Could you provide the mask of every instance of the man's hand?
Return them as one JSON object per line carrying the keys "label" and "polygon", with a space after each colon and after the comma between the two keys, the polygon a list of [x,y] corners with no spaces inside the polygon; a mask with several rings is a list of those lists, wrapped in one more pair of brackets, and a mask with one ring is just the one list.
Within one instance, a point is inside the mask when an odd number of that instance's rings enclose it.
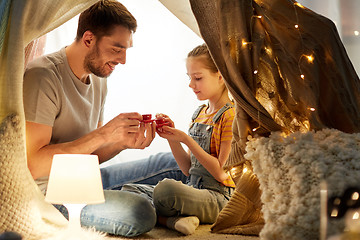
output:
{"label": "man's hand", "polygon": [[133,135],[136,135],[134,136],[133,137],[133,142],[129,142],[131,143],[128,145],[128,148],[143,149],[149,146],[154,138],[155,138],[156,127],[154,122],[149,123],[145,123],[141,122],[140,124],[139,131]]}
{"label": "man's hand", "polygon": [[111,143],[115,143],[122,149],[132,148],[135,149],[143,149],[150,145],[155,136],[155,127],[153,123],[141,123],[142,117],[139,113],[132,112],[134,113],[124,113],[120,114],[114,118],[101,128],[101,133],[105,137],[105,141],[110,144]]}

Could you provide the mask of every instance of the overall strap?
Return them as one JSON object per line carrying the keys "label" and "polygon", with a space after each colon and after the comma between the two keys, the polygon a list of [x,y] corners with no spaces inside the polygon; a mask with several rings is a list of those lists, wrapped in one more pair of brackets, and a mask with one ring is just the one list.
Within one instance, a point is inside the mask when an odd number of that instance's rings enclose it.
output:
{"label": "overall strap", "polygon": [[226,103],[215,115],[212,120],[214,122],[212,123],[217,123],[220,119],[224,112],[231,108],[233,108],[233,105],[230,103]]}
{"label": "overall strap", "polygon": [[199,106],[193,114],[192,117],[192,121],[194,121],[198,116],[203,108],[207,106],[204,104],[200,106]]}

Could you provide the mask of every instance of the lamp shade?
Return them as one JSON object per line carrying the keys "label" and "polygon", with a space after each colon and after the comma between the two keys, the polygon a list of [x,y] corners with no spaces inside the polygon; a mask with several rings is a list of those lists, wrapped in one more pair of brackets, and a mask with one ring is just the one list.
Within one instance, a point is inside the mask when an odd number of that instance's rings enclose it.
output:
{"label": "lamp shade", "polygon": [[46,195],[45,200],[48,202],[56,204],[96,204],[104,202],[104,196],[100,171],[98,157],[97,155],[83,154],[55,154],[53,158]]}

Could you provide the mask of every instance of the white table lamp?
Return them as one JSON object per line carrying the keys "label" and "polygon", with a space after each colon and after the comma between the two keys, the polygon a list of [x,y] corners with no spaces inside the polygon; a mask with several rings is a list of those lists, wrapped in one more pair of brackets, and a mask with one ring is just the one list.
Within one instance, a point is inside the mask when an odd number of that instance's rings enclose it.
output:
{"label": "white table lamp", "polygon": [[105,202],[104,196],[99,165],[98,156],[96,155],[84,154],[55,154],[53,158],[49,179],[45,200],[48,202],[55,204],[63,204],[67,209],[69,213],[69,226],[74,227],[80,227],[80,214],[83,207],[88,204],[97,204]]}

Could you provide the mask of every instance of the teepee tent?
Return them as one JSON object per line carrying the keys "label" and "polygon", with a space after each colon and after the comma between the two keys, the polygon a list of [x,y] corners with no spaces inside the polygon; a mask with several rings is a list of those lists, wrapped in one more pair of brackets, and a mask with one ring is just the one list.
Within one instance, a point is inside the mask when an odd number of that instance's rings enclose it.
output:
{"label": "teepee tent", "polygon": [[[235,101],[237,114],[233,126],[234,135],[231,154],[226,164],[228,170],[233,170],[236,187],[235,194],[224,209],[213,227],[213,231],[240,234],[259,234],[265,222],[263,237],[285,240],[289,233],[295,239],[301,239],[303,231],[311,238],[318,234],[317,218],[313,218],[300,229],[294,228],[297,223],[304,223],[303,219],[297,218],[280,229],[274,227],[274,220],[293,214],[314,215],[313,208],[283,208],[283,213],[267,211],[264,217],[261,210],[273,205],[276,199],[273,192],[269,192],[277,180],[273,177],[271,185],[266,179],[279,158],[270,161],[273,150],[257,152],[258,147],[275,141],[281,149],[280,143],[285,141],[291,148],[300,143],[286,141],[288,135],[295,139],[313,133],[307,140],[315,139],[312,145],[318,146],[322,142],[315,135],[325,129],[335,129],[339,139],[351,139],[351,146],[359,147],[360,115],[360,86],[359,79],[339,37],[336,27],[330,20],[306,8],[292,0],[210,0],[170,1],[160,0],[163,4],[205,41]],[[62,24],[93,4],[96,0],[34,0],[30,1],[4,0],[0,2],[0,123],[0,231],[18,231],[27,239],[43,239],[52,235],[67,222],[51,205],[45,203],[26,166],[24,119],[22,99],[22,78],[25,61],[25,48],[29,43]],[[336,176],[336,170],[323,169],[323,175],[312,176],[315,180],[304,185],[314,193],[310,199],[315,207],[319,207],[318,194],[320,180]],[[338,163],[345,163],[345,173],[349,173],[340,182],[360,180],[358,163],[334,157],[331,161],[334,167]],[[278,175],[301,178],[306,170],[294,171],[292,175],[286,175],[294,168],[287,166]],[[264,175],[261,162],[268,159],[269,168]],[[275,132],[282,132],[287,136],[269,137]],[[292,188],[295,181],[288,181],[286,187]],[[307,165],[299,158],[298,166]],[[355,159],[360,148],[349,159]],[[316,162],[319,158],[314,154],[311,159]]]}

